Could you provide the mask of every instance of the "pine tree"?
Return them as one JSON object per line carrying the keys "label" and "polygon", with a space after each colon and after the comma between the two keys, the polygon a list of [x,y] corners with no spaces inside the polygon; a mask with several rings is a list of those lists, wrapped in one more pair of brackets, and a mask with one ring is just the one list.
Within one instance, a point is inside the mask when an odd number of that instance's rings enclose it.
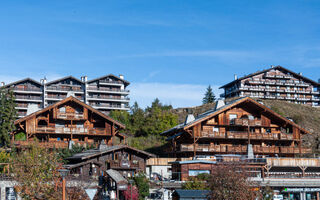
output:
{"label": "pine tree", "polygon": [[14,121],[16,120],[17,114],[15,107],[16,105],[14,101],[14,95],[12,91],[10,90],[5,90],[1,89],[0,92],[0,146],[4,146],[6,147],[10,146],[10,133],[14,131],[15,129]]}
{"label": "pine tree", "polygon": [[206,92],[204,97],[203,100],[203,104],[212,103],[215,101],[215,96],[210,85],[209,85]]}

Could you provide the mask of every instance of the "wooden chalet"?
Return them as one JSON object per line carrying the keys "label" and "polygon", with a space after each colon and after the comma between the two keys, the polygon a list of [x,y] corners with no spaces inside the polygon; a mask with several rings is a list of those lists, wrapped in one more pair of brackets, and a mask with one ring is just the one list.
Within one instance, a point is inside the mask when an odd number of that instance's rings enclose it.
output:
{"label": "wooden chalet", "polygon": [[91,176],[95,176],[97,177],[104,174],[107,170],[112,169],[117,171],[124,177],[130,177],[134,176],[137,172],[145,172],[146,166],[146,160],[152,157],[156,157],[153,154],[140,150],[134,148],[126,145],[120,145],[108,146],[103,143],[99,145],[99,148],[90,150],[76,154],[71,157],[67,158],[68,164],[64,166],[72,171],[70,174],[86,177]]}
{"label": "wooden chalet", "polygon": [[269,108],[248,97],[244,97],[231,102],[225,106],[223,101],[217,102],[217,107],[200,115],[195,118],[189,115],[186,120],[186,122],[164,132],[161,134],[168,137],[167,140],[171,142],[171,148],[167,152],[174,157],[193,157],[197,155],[234,154],[248,154],[248,150],[255,155],[262,155],[288,157],[293,157],[300,154],[311,153],[311,149],[302,146],[302,135],[310,133],[299,126],[292,121],[276,113]]}
{"label": "wooden chalet", "polygon": [[[125,136],[119,133],[120,130],[125,128],[125,126],[99,111],[84,103],[78,99],[72,96],[69,97],[43,109],[19,119],[15,121],[16,129],[12,134],[12,142],[19,146],[27,145],[34,141],[35,138],[39,140],[40,144],[47,147],[66,148],[71,140],[75,144],[79,144],[83,145],[88,144],[98,144],[103,140],[106,144],[111,145],[113,142],[113,137],[115,136],[119,137],[121,141],[125,141]],[[26,141],[15,141],[15,134],[23,132],[26,136]]]}

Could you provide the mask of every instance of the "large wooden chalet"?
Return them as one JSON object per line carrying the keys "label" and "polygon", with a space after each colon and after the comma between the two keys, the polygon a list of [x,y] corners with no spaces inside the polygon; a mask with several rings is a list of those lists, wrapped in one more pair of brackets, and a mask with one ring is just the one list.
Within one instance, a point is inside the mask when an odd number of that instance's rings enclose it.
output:
{"label": "large wooden chalet", "polygon": [[188,116],[186,122],[162,133],[169,138],[166,139],[171,142],[171,148],[168,153],[177,157],[192,157],[198,155],[233,154],[248,154],[248,148],[255,155],[263,155],[287,157],[293,157],[299,154],[311,153],[311,149],[302,146],[302,134],[308,134],[308,131],[302,128],[292,121],[276,113],[267,107],[248,97],[244,97],[233,101],[225,105],[221,105],[219,100],[216,108],[208,111],[196,117]]}
{"label": "large wooden chalet", "polygon": [[[113,137],[116,136],[120,138],[123,142],[125,138],[119,131],[125,128],[125,126],[99,111],[84,103],[78,99],[72,96],[69,97],[43,109],[19,119],[15,121],[16,129],[12,134],[12,142],[19,146],[27,145],[34,141],[35,137],[43,146],[50,147],[63,148],[68,147],[70,141],[75,144],[85,145],[88,144],[99,144],[103,139],[106,144],[111,145],[113,142]],[[15,135],[22,132],[26,135],[26,141],[15,141]]]}

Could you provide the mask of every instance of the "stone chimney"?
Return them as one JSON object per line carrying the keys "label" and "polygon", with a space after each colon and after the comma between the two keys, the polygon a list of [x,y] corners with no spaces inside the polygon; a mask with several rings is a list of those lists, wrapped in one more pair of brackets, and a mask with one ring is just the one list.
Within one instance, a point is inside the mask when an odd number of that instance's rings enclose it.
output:
{"label": "stone chimney", "polygon": [[87,82],[87,76],[85,75],[86,76],[82,76],[81,79],[82,82]]}
{"label": "stone chimney", "polygon": [[299,72],[299,75],[302,76],[302,72]]}
{"label": "stone chimney", "polygon": [[185,120],[185,124],[184,122],[185,125],[195,120],[195,118],[193,114],[188,114]]}
{"label": "stone chimney", "polygon": [[120,79],[124,80],[124,75],[120,74],[119,77]]}
{"label": "stone chimney", "polygon": [[45,76],[44,78],[40,80],[40,83],[44,85],[45,84],[47,83],[47,80]]}
{"label": "stone chimney", "polygon": [[[0,86],[4,86],[5,84],[5,82],[1,82]],[[319,78],[319,80],[320,80],[320,79]]]}
{"label": "stone chimney", "polygon": [[234,80],[237,80],[238,79],[237,74],[234,74]]}
{"label": "stone chimney", "polygon": [[216,110],[217,110],[225,105],[225,102],[223,100],[219,100],[216,102],[215,109]]}

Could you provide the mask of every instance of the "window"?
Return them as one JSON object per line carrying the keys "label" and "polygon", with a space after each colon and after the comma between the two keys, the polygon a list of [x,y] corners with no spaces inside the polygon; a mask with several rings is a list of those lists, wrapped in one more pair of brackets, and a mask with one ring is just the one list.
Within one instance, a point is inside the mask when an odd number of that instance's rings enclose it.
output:
{"label": "window", "polygon": [[229,114],[229,120],[237,119],[237,114]]}
{"label": "window", "polygon": [[206,174],[210,174],[210,170],[189,170],[189,176],[196,176],[200,174],[204,174],[202,173]]}

